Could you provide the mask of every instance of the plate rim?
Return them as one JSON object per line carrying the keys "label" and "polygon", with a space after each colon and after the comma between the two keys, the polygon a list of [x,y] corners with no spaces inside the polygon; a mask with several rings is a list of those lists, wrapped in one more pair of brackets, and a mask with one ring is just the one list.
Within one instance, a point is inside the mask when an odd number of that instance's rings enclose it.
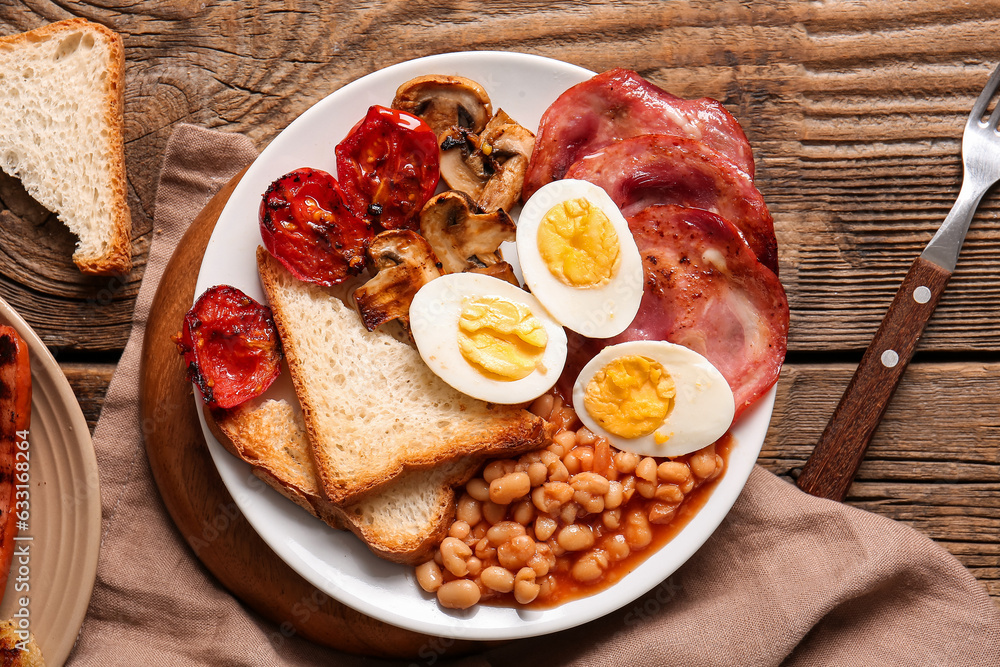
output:
{"label": "plate rim", "polygon": [[[620,584],[656,560],[654,553],[622,580],[598,593],[547,610],[522,610],[502,608],[530,622],[498,628],[470,628],[462,626],[463,614],[448,614],[449,622],[443,624],[435,620],[402,615],[371,600],[349,595],[337,585],[336,579],[327,577],[317,568],[303,565],[303,554],[289,554],[302,545],[275,544],[271,526],[260,525],[261,519],[253,509],[254,499],[247,481],[251,466],[230,455],[209,431],[196,391],[194,399],[200,424],[214,462],[226,487],[253,528],[280,559],[309,582],[346,605],[379,620],[405,629],[437,636],[470,640],[502,640],[523,638],[556,632],[589,622],[620,609],[649,591],[676,572],[708,540],[725,518],[743,489],[761,450],[773,410],[776,391],[776,383],[744,414],[733,428],[750,423],[760,433],[759,442],[746,444],[735,443],[729,459],[741,465],[731,466],[698,514],[713,506],[713,520],[700,523],[690,522],[669,542],[674,545],[682,535],[692,532],[699,534],[683,542],[685,554],[671,570],[642,587],[623,589]],[[292,121],[260,154],[246,174],[266,161],[281,134],[319,113],[331,97],[344,96],[364,86],[366,80],[390,75],[396,70],[453,61],[466,57],[492,58],[533,63],[544,67],[563,68],[584,77],[593,76],[593,72],[576,65],[538,55],[504,51],[488,50],[442,53],[400,62],[359,77],[318,101]],[[249,194],[258,197],[244,176],[220,215],[221,222],[232,203]],[[195,299],[209,286],[203,277],[204,258],[199,269]],[[434,600],[421,591],[410,571],[414,597]],[[607,606],[589,604],[598,596],[612,600]],[[264,491],[273,495],[272,502],[287,501],[267,486]],[[310,520],[318,521],[292,504],[287,504]],[[585,613],[565,613],[570,609],[587,608]],[[217,238],[215,231],[206,253]]]}

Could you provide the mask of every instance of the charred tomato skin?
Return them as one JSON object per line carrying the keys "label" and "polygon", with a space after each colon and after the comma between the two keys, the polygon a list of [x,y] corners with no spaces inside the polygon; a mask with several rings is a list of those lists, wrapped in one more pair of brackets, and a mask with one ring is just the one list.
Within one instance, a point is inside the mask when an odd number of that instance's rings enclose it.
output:
{"label": "charred tomato skin", "polygon": [[324,286],[334,285],[363,270],[366,248],[373,235],[371,226],[353,214],[345,204],[343,195],[337,181],[331,174],[318,169],[300,168],[277,179],[265,191],[259,209],[260,233],[266,249],[299,279]]}
{"label": "charred tomato skin", "polygon": [[270,308],[257,302],[235,287],[219,284],[206,290],[184,317],[182,331],[173,338],[185,360],[189,379],[198,387],[206,404],[213,408],[232,408],[263,393],[279,375],[282,349]]}
{"label": "charred tomato skin", "polygon": [[406,112],[375,105],[370,108],[364,119],[355,126],[335,149],[338,176],[347,205],[361,218],[384,229],[416,229],[419,223],[419,213],[424,204],[434,193],[440,177],[440,162],[437,138],[429,126],[420,118]]}

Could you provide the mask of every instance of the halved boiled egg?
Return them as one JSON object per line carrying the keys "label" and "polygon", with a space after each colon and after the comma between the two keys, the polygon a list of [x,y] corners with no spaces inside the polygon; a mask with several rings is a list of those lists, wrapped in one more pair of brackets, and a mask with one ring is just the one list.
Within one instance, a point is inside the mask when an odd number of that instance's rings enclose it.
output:
{"label": "halved boiled egg", "polygon": [[567,179],[552,182],[539,189],[524,205],[519,216],[516,235],[517,255],[525,282],[536,297],[562,325],[587,337],[606,338],[619,334],[627,328],[637,313],[642,296],[644,279],[641,257],[626,221],[608,194],[600,187],[585,181]]}
{"label": "halved boiled egg", "polygon": [[644,340],[627,342],[606,347],[582,369],[574,386],[573,403],[582,422],[592,431],[607,438],[617,448],[648,456],[678,456],[698,450],[716,441],[730,428],[735,412],[735,403],[729,383],[709,361],[689,348],[663,341]]}
{"label": "halved boiled egg", "polygon": [[493,403],[514,404],[533,400],[552,387],[560,375],[566,360],[567,342],[565,331],[531,294],[503,280],[476,273],[453,273],[434,279],[420,288],[412,300],[409,311],[410,329],[420,355],[431,370],[454,388],[470,396]]}

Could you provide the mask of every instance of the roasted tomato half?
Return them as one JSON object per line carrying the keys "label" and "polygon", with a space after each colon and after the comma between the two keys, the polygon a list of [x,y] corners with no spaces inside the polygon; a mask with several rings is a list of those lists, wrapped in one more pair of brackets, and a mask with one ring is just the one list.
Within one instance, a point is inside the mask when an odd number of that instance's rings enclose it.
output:
{"label": "roasted tomato half", "polygon": [[339,283],[349,276],[363,271],[367,244],[373,236],[371,226],[353,214],[345,204],[338,182],[327,172],[318,169],[300,168],[281,177],[272,183],[264,193],[259,212],[260,231],[264,244],[268,251],[299,279],[326,286]]}
{"label": "roasted tomato half", "polygon": [[438,143],[434,133],[428,125],[418,117],[405,112],[375,105],[370,108],[365,117],[335,149],[338,175],[347,205],[359,216],[386,229],[416,229],[419,223],[419,211],[434,192],[440,176]]}
{"label": "roasted tomato half", "polygon": [[173,338],[184,358],[189,379],[198,386],[206,403],[212,407],[231,408],[259,395],[267,389],[279,374],[282,349],[270,308],[257,302],[238,289],[227,285],[208,288],[184,318],[182,331]]}

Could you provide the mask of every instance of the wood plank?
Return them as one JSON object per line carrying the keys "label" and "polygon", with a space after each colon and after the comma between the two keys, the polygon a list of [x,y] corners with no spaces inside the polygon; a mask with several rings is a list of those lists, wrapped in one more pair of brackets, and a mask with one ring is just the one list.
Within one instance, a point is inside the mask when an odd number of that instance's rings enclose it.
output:
{"label": "wood plank", "polygon": [[60,363],[60,367],[72,387],[91,432],[93,433],[103,405],[106,392],[116,367],[114,363],[90,363],[71,362]]}
{"label": "wood plank", "polygon": [[[0,172],[0,293],[34,329],[48,347],[68,350],[103,351],[122,349],[130,331],[132,311],[144,265],[144,254],[149,240],[140,236],[132,246],[142,254],[135,260],[137,265],[128,276],[83,276],[70,259],[77,240],[58,219],[32,200],[16,180]],[[134,225],[141,222],[141,216],[133,214]]]}
{"label": "wood plank", "polygon": [[[997,437],[1000,421],[996,406],[1000,401],[1000,383],[996,382],[1000,363],[955,363],[925,364],[917,363],[910,366],[873,439],[867,459],[859,471],[858,480],[894,482],[932,481],[961,483],[1000,482],[1000,460]],[[778,387],[778,398],[768,437],[761,454],[761,461],[778,474],[788,474],[804,462],[823,430],[854,370],[852,364],[788,364],[783,368]]]}

